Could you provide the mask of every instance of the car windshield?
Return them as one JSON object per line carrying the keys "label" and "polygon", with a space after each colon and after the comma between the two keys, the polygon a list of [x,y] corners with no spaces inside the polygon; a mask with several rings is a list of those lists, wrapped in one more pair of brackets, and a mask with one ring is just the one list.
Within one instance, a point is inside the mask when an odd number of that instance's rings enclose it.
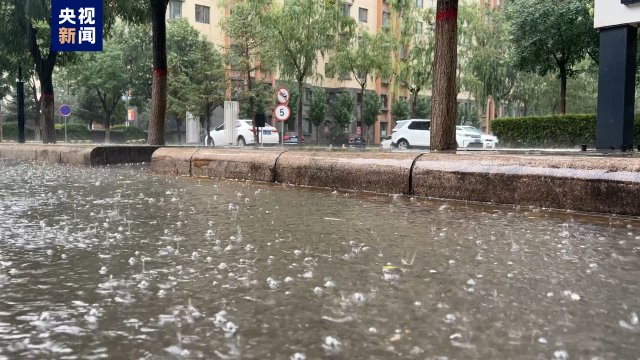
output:
{"label": "car windshield", "polygon": [[482,135],[483,133],[481,130],[472,126],[463,126],[462,129],[467,132],[471,133],[478,134]]}
{"label": "car windshield", "polygon": [[403,121],[399,121],[396,125],[393,130],[394,131],[398,130],[406,125],[409,121],[407,120]]}

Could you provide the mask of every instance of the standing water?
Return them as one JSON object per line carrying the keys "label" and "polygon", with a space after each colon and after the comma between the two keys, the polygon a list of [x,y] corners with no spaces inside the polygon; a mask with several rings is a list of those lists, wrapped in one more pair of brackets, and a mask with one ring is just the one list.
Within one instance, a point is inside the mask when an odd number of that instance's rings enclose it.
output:
{"label": "standing water", "polygon": [[640,222],[631,219],[550,212],[542,210],[484,206],[274,186],[154,176],[141,166],[101,168],[50,166],[0,160],[0,359],[29,358],[93,359],[176,358],[237,359],[465,359],[634,359],[640,357]]}

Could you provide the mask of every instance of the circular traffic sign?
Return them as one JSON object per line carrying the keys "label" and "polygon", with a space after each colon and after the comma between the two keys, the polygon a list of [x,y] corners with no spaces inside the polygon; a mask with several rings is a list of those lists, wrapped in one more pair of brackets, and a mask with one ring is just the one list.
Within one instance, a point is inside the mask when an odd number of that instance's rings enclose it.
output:
{"label": "circular traffic sign", "polygon": [[277,121],[284,122],[288,120],[291,115],[291,110],[287,105],[281,104],[274,109],[274,115]]}
{"label": "circular traffic sign", "polygon": [[72,110],[70,106],[66,104],[64,104],[60,106],[59,111],[61,116],[66,117],[70,116],[72,112]]}
{"label": "circular traffic sign", "polygon": [[278,89],[276,94],[277,100],[279,104],[286,104],[288,103],[290,99],[290,95],[289,90],[283,87],[282,87]]}

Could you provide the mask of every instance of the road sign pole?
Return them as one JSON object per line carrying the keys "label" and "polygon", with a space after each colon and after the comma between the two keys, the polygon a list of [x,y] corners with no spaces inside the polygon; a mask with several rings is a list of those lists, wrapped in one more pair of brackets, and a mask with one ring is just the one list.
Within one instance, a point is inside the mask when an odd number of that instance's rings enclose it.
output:
{"label": "road sign pole", "polygon": [[64,119],[64,123],[65,137],[65,144],[68,143],[68,139],[67,126],[67,118],[65,115]]}
{"label": "road sign pole", "polygon": [[282,133],[281,140],[281,147],[284,148],[284,122],[280,122],[281,124],[281,135]]}

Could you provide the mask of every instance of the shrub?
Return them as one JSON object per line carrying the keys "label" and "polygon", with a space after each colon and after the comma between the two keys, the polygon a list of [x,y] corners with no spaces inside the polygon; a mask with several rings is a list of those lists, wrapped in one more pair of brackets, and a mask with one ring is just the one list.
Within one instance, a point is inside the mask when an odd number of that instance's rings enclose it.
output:
{"label": "shrub", "polygon": [[[575,147],[585,144],[591,147],[595,146],[596,134],[596,115],[588,114],[586,115],[575,115],[536,117],[506,118],[493,120],[491,126],[492,133],[499,138],[501,145],[513,147],[541,147],[545,148],[562,147]],[[634,142],[640,145],[640,117],[636,117],[634,125]]]}
{"label": "shrub", "polygon": [[[2,125],[3,129],[3,140],[9,140],[18,141],[18,123],[5,123]],[[33,129],[25,128],[25,136],[27,140],[33,139],[34,133]]]}
{"label": "shrub", "polygon": [[118,125],[111,127],[111,131],[120,132],[124,133],[125,141],[140,140],[145,140],[147,137],[145,133],[142,129],[135,127],[128,127],[124,125]]}
{"label": "shrub", "polygon": [[[68,140],[91,140],[91,135],[89,130],[88,130],[86,125],[74,124],[67,124],[67,132]],[[56,136],[57,141],[64,141],[64,136],[65,132],[64,128],[64,124],[55,124]]]}

